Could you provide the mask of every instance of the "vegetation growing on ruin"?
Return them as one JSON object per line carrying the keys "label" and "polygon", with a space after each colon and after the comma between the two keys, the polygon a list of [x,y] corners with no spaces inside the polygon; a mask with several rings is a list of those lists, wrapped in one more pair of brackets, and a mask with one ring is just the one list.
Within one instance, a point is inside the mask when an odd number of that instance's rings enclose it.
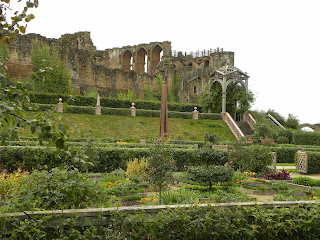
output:
{"label": "vegetation growing on ruin", "polygon": [[32,62],[34,70],[32,74],[32,83],[36,91],[54,93],[69,93],[70,89],[70,76],[67,70],[63,61],[59,58],[58,53],[53,46],[50,50],[50,47],[46,45],[42,44],[37,40],[34,45],[35,47],[31,54]]}

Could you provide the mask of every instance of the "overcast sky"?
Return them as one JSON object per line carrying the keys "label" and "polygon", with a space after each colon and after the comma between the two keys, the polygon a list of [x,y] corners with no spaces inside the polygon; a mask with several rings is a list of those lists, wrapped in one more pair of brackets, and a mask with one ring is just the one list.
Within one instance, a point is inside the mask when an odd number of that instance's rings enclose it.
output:
{"label": "overcast sky", "polygon": [[297,116],[301,123],[320,123],[320,82],[319,67],[320,45],[319,27],[320,21],[320,0],[270,0],[266,1],[258,0],[199,0],[195,1],[177,0],[117,0],[113,1],[99,0],[39,0],[39,8],[33,11],[36,18],[28,24],[27,33],[33,32],[51,38],[58,38],[65,33],[74,33],[78,31],[90,31],[93,42],[98,50],[157,41],[171,41],[173,50],[187,52],[199,50],[221,48],[227,51],[235,51],[235,65],[250,76],[249,86],[256,96],[256,101],[252,109],[265,110],[274,109],[287,118],[289,112]]}

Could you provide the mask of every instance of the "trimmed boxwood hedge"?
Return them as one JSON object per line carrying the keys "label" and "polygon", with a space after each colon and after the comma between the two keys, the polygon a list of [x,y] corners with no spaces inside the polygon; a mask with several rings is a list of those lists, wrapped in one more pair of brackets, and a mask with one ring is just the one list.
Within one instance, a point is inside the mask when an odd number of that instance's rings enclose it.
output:
{"label": "trimmed boxwood hedge", "polygon": [[[96,98],[92,97],[76,96],[67,95],[51,93],[46,93],[30,92],[30,98],[31,102],[35,103],[48,104],[57,104],[59,98],[63,98],[63,103],[67,103],[71,105],[80,106],[90,106],[94,107],[96,104]],[[100,97],[100,104],[102,107],[117,108],[130,108],[132,102],[128,100],[122,100],[110,98]],[[154,110],[160,110],[161,102],[157,101],[153,101],[135,100],[135,105],[137,109]],[[193,104],[172,103],[168,103],[168,111],[187,112],[193,112],[195,105]],[[202,106],[196,105],[198,107],[198,111],[202,111]]]}
{"label": "trimmed boxwood hedge", "polygon": [[[64,157],[62,152],[61,160],[55,157],[56,152],[54,148],[36,147],[7,146],[5,147],[0,147],[0,155],[4,168],[11,172],[15,170],[19,167],[26,170],[30,171],[34,169],[51,168],[59,166],[63,161]],[[95,148],[98,152],[99,157],[91,171],[96,172],[108,172],[119,168],[126,169],[127,161],[131,158],[137,158],[148,157],[151,153],[149,148],[106,148],[98,147]],[[177,149],[173,148],[173,158],[178,169],[180,170],[187,166],[195,166],[203,164],[220,165],[224,165],[227,161],[227,151],[206,149]]]}
{"label": "trimmed boxwood hedge", "polygon": [[[65,114],[66,113],[85,114],[93,114],[95,113],[95,109],[94,107],[86,106],[78,106],[68,105],[68,107],[64,109]],[[131,116],[131,112],[130,108],[115,108],[101,107],[101,113],[104,115],[114,115],[127,116]],[[136,116],[149,117],[160,117],[160,111],[158,110],[152,110],[136,109]],[[168,113],[168,117],[171,118],[175,118],[192,119],[192,112],[185,112],[169,111]],[[217,113],[200,113],[199,115],[199,119],[203,119],[220,120],[222,119],[221,114]],[[55,109],[56,105],[50,104],[34,104],[39,107],[37,109],[42,110]]]}
{"label": "trimmed boxwood hedge", "polygon": [[295,132],[293,138],[294,144],[299,145],[309,145],[320,146],[320,135],[319,133],[311,132]]}
{"label": "trimmed boxwood hedge", "polygon": [[308,154],[308,174],[320,173],[320,152],[307,152]]}

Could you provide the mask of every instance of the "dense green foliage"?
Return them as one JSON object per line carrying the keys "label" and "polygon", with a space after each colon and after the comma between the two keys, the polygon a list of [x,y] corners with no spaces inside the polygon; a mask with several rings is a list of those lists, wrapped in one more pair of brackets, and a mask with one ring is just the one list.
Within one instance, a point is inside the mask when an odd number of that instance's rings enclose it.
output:
{"label": "dense green foliage", "polygon": [[42,44],[37,40],[34,45],[34,48],[31,54],[31,57],[34,70],[32,74],[32,79],[34,83],[34,87],[36,91],[40,92],[57,93],[65,94],[69,93],[70,89],[70,77],[68,72],[64,64],[60,59],[57,52],[53,47],[52,49],[47,45]]}
{"label": "dense green foliage", "polygon": [[6,206],[9,210],[12,209],[17,212],[46,209],[46,210],[57,209],[85,208],[90,207],[90,204],[96,204],[104,199],[104,197],[100,190],[100,186],[95,182],[90,180],[83,174],[76,170],[62,170],[55,168],[50,171],[33,171],[31,175],[23,180],[17,190],[12,193],[13,199]]}
{"label": "dense green foliage", "polygon": [[[277,208],[266,209],[261,207],[237,207],[233,208],[213,207],[209,207],[201,208],[196,206],[189,209],[180,208],[172,210],[168,209],[161,212],[152,217],[145,213],[131,215],[119,212],[116,212],[106,219],[99,218],[95,226],[87,225],[76,227],[78,221],[76,217],[69,219],[39,218],[34,218],[23,221],[12,219],[8,217],[1,217],[2,226],[0,230],[4,237],[14,239],[63,239],[67,236],[76,239],[98,239],[102,238],[113,239],[186,239],[194,239],[202,240],[213,239],[317,239],[320,234],[319,223],[320,225],[319,205],[313,204],[305,207]],[[59,224],[54,226],[49,223],[53,220],[59,220]],[[5,227],[10,223],[14,227],[10,228]]]}
{"label": "dense green foliage", "polygon": [[266,171],[266,170],[268,166],[272,165],[272,157],[270,153],[270,148],[265,146],[259,145],[244,146],[240,143],[236,143],[231,147],[231,151],[229,157],[229,164],[234,165],[235,168],[239,168],[244,171],[255,172],[257,173]]}
{"label": "dense green foliage", "polygon": [[[71,164],[72,162],[67,161],[65,158],[65,153],[61,153],[61,158],[55,158],[55,149],[51,148],[37,147],[23,147],[9,146],[1,148],[0,155],[4,166],[8,171],[12,172],[20,166],[23,169],[30,171],[34,169],[41,169],[45,168],[50,169],[58,166],[63,163]],[[126,169],[127,161],[131,158],[137,158],[139,159],[150,156],[151,153],[149,148],[122,148],[104,147],[106,148],[96,147],[99,156],[91,171],[96,172],[109,172],[119,168]],[[203,149],[199,150],[195,149],[172,149],[173,159],[178,169],[182,169],[186,166],[206,164],[219,165],[225,164],[227,160],[227,151],[222,151],[207,149]],[[72,163],[77,167],[81,168],[81,163]]]}
{"label": "dense green foliage", "polygon": [[320,152],[308,152],[308,174],[319,173],[320,173]]}
{"label": "dense green foliage", "polygon": [[[239,84],[235,83],[230,83],[227,88],[227,92],[226,107],[227,112],[231,114],[231,116],[235,116],[237,113],[241,116],[247,111],[249,110],[250,106],[254,101],[254,96],[251,91],[247,96],[243,86]],[[206,89],[201,97],[200,101],[203,106],[205,112],[211,111],[212,112],[222,112],[222,88],[221,83],[217,82],[212,85],[209,94]]]}
{"label": "dense green foliage", "polygon": [[218,183],[229,182],[232,180],[233,173],[233,169],[231,167],[219,166],[211,165],[207,166],[203,165],[203,166],[192,167],[188,168],[187,174],[187,178],[192,181],[202,183],[209,183],[211,190],[213,182],[214,183]]}
{"label": "dense green foliage", "polygon": [[292,182],[295,184],[303,185],[313,187],[320,187],[320,180],[318,179],[314,179],[307,177],[295,177]]}
{"label": "dense green foliage", "polygon": [[297,145],[312,145],[319,146],[320,144],[320,133],[310,132],[295,132],[294,135],[294,143]]}

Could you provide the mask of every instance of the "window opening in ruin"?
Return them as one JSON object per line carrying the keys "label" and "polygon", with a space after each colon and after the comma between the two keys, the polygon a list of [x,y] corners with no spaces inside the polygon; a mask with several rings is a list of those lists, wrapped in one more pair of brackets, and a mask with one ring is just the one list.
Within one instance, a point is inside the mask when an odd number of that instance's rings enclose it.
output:
{"label": "window opening in ruin", "polygon": [[122,69],[125,70],[132,70],[132,62],[133,58],[132,57],[132,53],[128,50],[123,54],[122,61]]}
{"label": "window opening in ruin", "polygon": [[191,61],[188,65],[188,67],[192,69],[193,67],[193,63]]}
{"label": "window opening in ruin", "polygon": [[198,87],[194,86],[194,94],[198,93],[197,92],[197,88]]}
{"label": "window opening in ruin", "polygon": [[147,55],[145,55],[145,59],[144,72],[148,72],[148,59]]}
{"label": "window opening in ruin", "polygon": [[160,62],[163,55],[163,49],[158,45],[156,45],[152,50],[152,51],[151,55],[152,53],[151,60],[152,58],[151,69],[151,73],[154,69],[159,63]]}
{"label": "window opening in ruin", "polygon": [[140,48],[138,52],[137,51],[136,64],[136,71],[139,72],[145,72],[145,68],[147,52],[144,48]]}
{"label": "window opening in ruin", "polygon": [[207,60],[206,59],[203,63],[204,68],[208,68],[209,66],[209,61]]}

